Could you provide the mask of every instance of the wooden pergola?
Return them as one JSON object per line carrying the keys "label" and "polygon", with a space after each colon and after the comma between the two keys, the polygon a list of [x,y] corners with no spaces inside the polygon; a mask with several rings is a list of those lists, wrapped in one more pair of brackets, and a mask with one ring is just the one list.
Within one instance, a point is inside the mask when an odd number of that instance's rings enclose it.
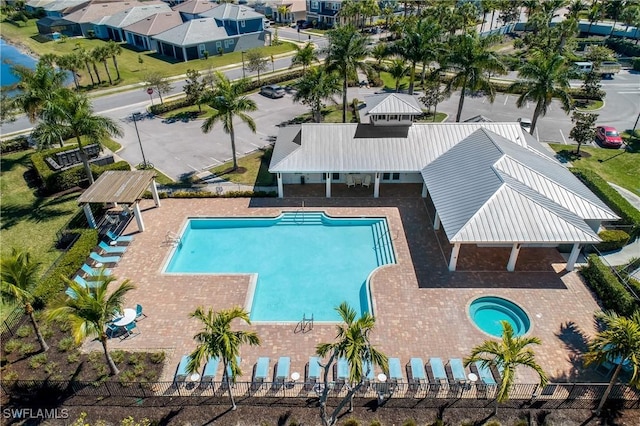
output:
{"label": "wooden pergola", "polygon": [[89,204],[96,203],[103,204],[107,203],[122,204],[126,204],[132,206],[134,215],[140,232],[144,231],[144,224],[139,206],[139,202],[147,188],[151,191],[156,207],[160,207],[160,202],[155,181],[156,172],[152,170],[138,171],[105,171],[78,199],[78,203],[82,205],[89,225],[93,228],[98,228]]}

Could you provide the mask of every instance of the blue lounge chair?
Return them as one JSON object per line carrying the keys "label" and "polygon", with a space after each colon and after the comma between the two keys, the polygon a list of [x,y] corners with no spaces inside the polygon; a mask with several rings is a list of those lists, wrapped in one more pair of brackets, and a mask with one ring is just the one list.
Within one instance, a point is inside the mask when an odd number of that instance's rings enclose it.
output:
{"label": "blue lounge chair", "polygon": [[389,380],[392,382],[403,382],[403,377],[401,369],[400,358],[389,358],[388,362],[389,370]]}
{"label": "blue lounge chair", "polygon": [[116,264],[120,260],[120,256],[116,255],[107,257],[104,257],[95,252],[91,252],[89,256],[91,260],[95,261],[96,263],[109,264]]}
{"label": "blue lounge chair", "polygon": [[143,313],[143,307],[139,304],[137,304],[136,307],[136,321],[137,321],[142,317],[147,317],[146,314]]}
{"label": "blue lounge chair", "polygon": [[98,246],[101,250],[107,254],[111,255],[116,254],[116,255],[120,255],[126,251],[128,247],[120,246],[111,246],[102,241],[98,244]]}
{"label": "blue lounge chair", "polygon": [[[226,373],[229,378],[230,382],[232,378],[232,373],[230,364],[228,364],[227,366]],[[242,360],[240,356],[236,356],[236,361],[238,366],[240,366]]]}
{"label": "blue lounge chair", "polygon": [[213,382],[215,378],[217,371],[219,363],[219,358],[215,357],[209,357],[207,363],[204,368],[201,381],[204,382]]}
{"label": "blue lounge chair", "polygon": [[131,242],[132,241],[134,237],[132,236],[124,236],[118,235],[113,232],[109,229],[106,233],[107,238],[111,241],[114,241],[118,243],[123,243],[127,244]]}
{"label": "blue lounge chair", "polygon": [[347,360],[344,358],[339,358],[337,362],[337,374],[336,381],[339,382],[346,382],[349,378],[349,366]]}
{"label": "blue lounge chair", "polygon": [[426,374],[424,366],[425,364],[421,358],[411,358],[410,360],[411,374],[411,378],[412,384],[417,385],[419,388],[425,380],[426,382]]}
{"label": "blue lounge chair", "polygon": [[459,358],[453,358],[455,359],[450,359],[449,364],[452,374],[454,382],[461,384],[467,382],[467,378],[465,372],[462,360]]}
{"label": "blue lounge chair", "polygon": [[102,273],[102,276],[109,276],[111,275],[111,271],[109,269],[103,268],[100,269],[91,267],[86,263],[81,266],[81,271],[85,273],[89,279],[95,277],[99,277]]}
{"label": "blue lounge chair", "polygon": [[290,364],[290,357],[280,357],[278,360],[275,381],[278,382],[285,382],[289,376]]}
{"label": "blue lounge chair", "polygon": [[187,355],[183,355],[185,356],[182,356],[181,360],[177,368],[174,378],[174,382],[182,382],[186,381],[188,374],[187,367],[189,360],[189,356]]}
{"label": "blue lounge chair", "polygon": [[106,326],[106,333],[108,338],[112,338],[116,336],[120,331],[120,328],[112,324],[107,323]]}
{"label": "blue lounge chair", "polygon": [[85,279],[78,275],[74,276],[74,281],[82,286],[86,288],[90,288],[97,287],[99,283],[98,283],[94,281],[86,281]]}
{"label": "blue lounge chair", "polygon": [[320,361],[319,357],[313,356],[309,358],[306,381],[309,383],[316,383],[320,378],[321,370]]}
{"label": "blue lounge chair", "polygon": [[435,383],[442,384],[440,383],[445,383],[448,381],[446,373],[443,362],[440,358],[435,358],[431,357],[429,362]]}
{"label": "blue lounge chair", "polygon": [[488,366],[484,366],[481,361],[476,361],[475,365],[478,371],[479,377],[485,385],[496,385],[496,382],[490,369]]}
{"label": "blue lounge chair", "polygon": [[261,383],[266,381],[269,371],[270,357],[259,357],[255,369],[254,378],[254,382],[259,382]]}

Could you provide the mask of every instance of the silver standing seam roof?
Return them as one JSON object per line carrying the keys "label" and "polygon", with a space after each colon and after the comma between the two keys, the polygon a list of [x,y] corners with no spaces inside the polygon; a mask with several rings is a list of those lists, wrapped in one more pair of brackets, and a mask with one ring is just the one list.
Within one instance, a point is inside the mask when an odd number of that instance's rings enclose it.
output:
{"label": "silver standing seam roof", "polygon": [[211,18],[200,18],[191,20],[153,36],[153,39],[163,42],[180,46],[189,46],[229,38],[226,29],[222,26],[218,26],[215,19]]}
{"label": "silver standing seam roof", "polygon": [[141,6],[136,6],[126,10],[121,11],[100,22],[101,24],[115,28],[122,28],[126,27],[155,14],[165,12],[172,12],[171,8],[166,4],[153,4]]}
{"label": "silver standing seam roof", "polygon": [[215,18],[219,20],[232,20],[237,21],[260,18],[265,18],[265,16],[246,6],[227,3],[223,3],[214,8],[201,13],[200,16],[208,18]]}

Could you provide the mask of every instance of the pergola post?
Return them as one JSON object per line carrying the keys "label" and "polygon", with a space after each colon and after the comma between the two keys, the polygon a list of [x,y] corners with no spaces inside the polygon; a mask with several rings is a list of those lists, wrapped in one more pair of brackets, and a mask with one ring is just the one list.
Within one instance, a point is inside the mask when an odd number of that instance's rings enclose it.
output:
{"label": "pergola post", "polygon": [[455,243],[452,249],[449,265],[449,271],[455,271],[456,269],[457,262],[461,243]]}
{"label": "pergola post", "polygon": [[435,231],[440,229],[440,220],[438,212],[436,210],[435,215],[435,217],[433,225]]}
{"label": "pergola post", "polygon": [[521,246],[521,244],[519,243],[514,243],[512,247],[512,248],[509,260],[507,266],[507,270],[512,273],[515,269],[516,262],[518,257]]}
{"label": "pergola post", "polygon": [[379,198],[380,177],[380,173],[376,172],[375,174],[374,185],[374,198]]}
{"label": "pergola post", "polygon": [[423,182],[421,196],[422,198],[426,198],[428,194],[428,190],[426,184],[424,183]]}
{"label": "pergola post", "polygon": [[580,244],[578,243],[574,243],[565,268],[568,272],[573,270],[581,249]]}
{"label": "pergola post", "polygon": [[138,200],[133,204],[134,216],[135,218],[140,232],[144,232],[145,228],[140,209]]}
{"label": "pergola post", "polygon": [[156,207],[160,207],[160,200],[158,192],[157,187],[155,180],[152,180],[150,187],[151,191]]}
{"label": "pergola post", "polygon": [[277,173],[277,182],[278,198],[283,198],[284,194],[283,193],[283,180],[282,175],[281,173]]}
{"label": "pergola post", "polygon": [[331,173],[326,173],[326,184],[325,182],[326,188],[326,198],[331,198]]}
{"label": "pergola post", "polygon": [[87,222],[91,228],[96,229],[97,225],[89,204],[90,203],[86,203],[83,205],[83,209],[87,220]]}

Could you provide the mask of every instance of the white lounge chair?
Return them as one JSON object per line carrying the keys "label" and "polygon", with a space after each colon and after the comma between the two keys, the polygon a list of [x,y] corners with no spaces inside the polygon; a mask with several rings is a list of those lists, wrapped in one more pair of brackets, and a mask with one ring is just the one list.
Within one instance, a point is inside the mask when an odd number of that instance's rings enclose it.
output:
{"label": "white lounge chair", "polygon": [[346,179],[348,188],[349,187],[355,187],[356,184],[353,175],[349,174],[347,174],[347,178]]}
{"label": "white lounge chair", "polygon": [[363,182],[362,181],[362,186],[368,188],[370,186],[371,182],[371,175],[365,175]]}

